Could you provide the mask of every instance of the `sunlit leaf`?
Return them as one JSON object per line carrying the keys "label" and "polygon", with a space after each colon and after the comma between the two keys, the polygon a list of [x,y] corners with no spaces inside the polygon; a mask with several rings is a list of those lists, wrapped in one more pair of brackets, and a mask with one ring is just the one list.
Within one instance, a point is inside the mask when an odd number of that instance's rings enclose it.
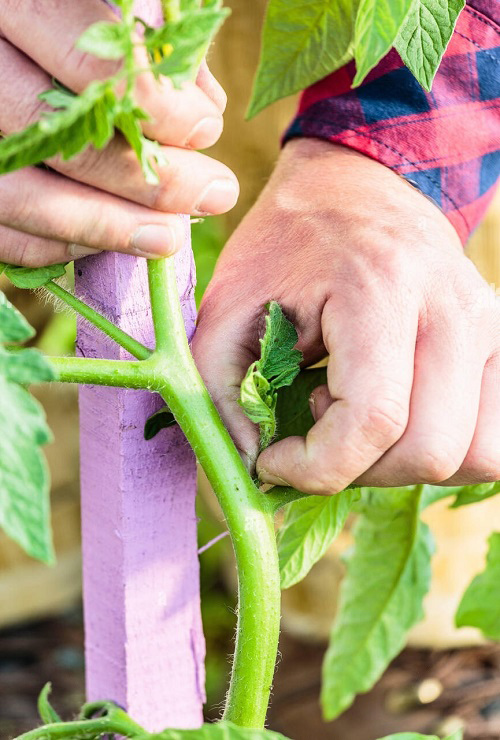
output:
{"label": "sunlit leaf", "polygon": [[363,511],[354,528],[355,545],[349,557],[347,575],[342,583],[339,612],[334,623],[330,644],[323,665],[322,705],[325,717],[330,720],[337,716],[351,704],[357,694],[370,690],[389,663],[403,649],[408,630],[423,617],[422,601],[430,585],[430,562],[433,549],[432,539],[427,525],[419,520],[421,487],[398,489],[364,489]]}
{"label": "sunlit leaf", "polygon": [[456,623],[457,627],[470,626],[475,627],[481,630],[485,636],[495,640],[500,640],[500,531],[491,535],[489,541],[489,548],[486,567],[484,571],[474,578],[463,596],[456,615]]}

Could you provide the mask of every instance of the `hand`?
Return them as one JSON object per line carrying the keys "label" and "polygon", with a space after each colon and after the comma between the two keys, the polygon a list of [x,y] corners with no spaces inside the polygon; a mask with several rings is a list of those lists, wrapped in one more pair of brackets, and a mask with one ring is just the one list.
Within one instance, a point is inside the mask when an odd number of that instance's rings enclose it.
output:
{"label": "hand", "polygon": [[420,483],[466,484],[500,479],[500,309],[498,300],[463,253],[455,231],[438,208],[394,172],[361,154],[325,142],[304,139],[288,142],[268,186],[226,246],[203,302],[193,348],[198,366],[240,449],[253,461],[257,452],[257,432],[235,403],[241,378],[258,353],[257,335],[265,302],[276,299],[297,328],[305,367],[329,354],[328,385],[316,389],[310,401],[316,423],[306,438],[292,437],[270,446],[257,459],[257,470],[263,482],[291,485],[311,494],[337,493],[354,480],[361,485],[398,486]]}
{"label": "hand", "polygon": [[[189,83],[177,91],[166,78],[159,84],[149,75],[142,75],[137,79],[136,100],[149,114],[152,120],[144,124],[145,135],[161,143],[168,164],[160,169],[160,184],[147,185],[134,155],[122,136],[117,136],[104,151],[89,148],[70,161],[49,160],[51,171],[29,168],[0,177],[0,261],[32,267],[64,261],[104,249],[150,257],[159,257],[177,251],[184,243],[184,226],[177,213],[216,214],[230,209],[238,198],[238,183],[233,173],[222,164],[193,150],[211,146],[219,137],[223,128],[224,93],[204,64],[196,83]],[[115,16],[102,0],[80,0],[76,2],[22,0],[3,4],[0,23],[0,130],[7,135],[36,121],[48,107],[36,97],[52,86],[51,75],[75,92],[81,92],[92,80],[114,75],[120,63],[97,59],[75,49],[75,42],[88,26],[99,20],[113,21]]]}

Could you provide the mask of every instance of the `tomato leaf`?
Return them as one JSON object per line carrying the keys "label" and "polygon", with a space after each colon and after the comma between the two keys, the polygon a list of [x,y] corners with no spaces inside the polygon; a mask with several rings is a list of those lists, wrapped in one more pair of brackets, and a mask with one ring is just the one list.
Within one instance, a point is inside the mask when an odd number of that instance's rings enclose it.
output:
{"label": "tomato leaf", "polygon": [[132,40],[130,36],[129,29],[124,25],[118,22],[114,22],[100,21],[90,26],[80,37],[76,43],[76,48],[100,58],[109,59],[119,59],[127,54],[132,47]]}
{"label": "tomato leaf", "polygon": [[314,565],[325,553],[328,548],[342,530],[354,502],[360,498],[358,491],[347,490],[332,496],[308,496],[287,505],[284,521],[278,532],[277,539],[282,590],[288,588],[302,580]]}
{"label": "tomato leaf", "polygon": [[354,529],[355,546],[348,560],[348,570],[342,585],[339,611],[333,626],[330,645],[325,657],[323,668],[322,704],[325,717],[330,720],[337,716],[351,704],[358,693],[368,691],[378,679],[394,656],[403,648],[407,632],[423,615],[422,601],[430,585],[430,563],[433,546],[429,528],[419,519],[421,488],[413,487],[404,489],[364,489],[364,501],[361,514]]}
{"label": "tomato leaf", "polygon": [[10,265],[4,265],[3,274],[17,287],[23,289],[35,289],[40,287],[57,278],[62,277],[65,273],[65,264],[57,264],[36,268],[29,268]]}
{"label": "tomato leaf", "polygon": [[37,705],[39,715],[43,723],[48,724],[59,722],[61,722],[61,719],[55,710],[54,710],[49,701],[49,696],[51,692],[51,683],[49,682],[43,688],[39,695]]}
{"label": "tomato leaf", "polygon": [[[23,342],[33,337],[35,333],[33,329],[19,311],[9,302],[4,293],[0,291],[0,343],[6,343]],[[2,272],[0,262],[0,273]]]}
{"label": "tomato leaf", "polygon": [[399,32],[394,44],[403,61],[423,87],[429,91],[443,55],[450,40],[459,15],[465,4],[465,0],[414,0],[410,11]]}
{"label": "tomato leaf", "polygon": [[156,29],[146,27],[144,41],[153,63],[153,71],[157,74],[168,76],[175,86],[179,86],[184,82],[194,79],[200,64],[205,55],[211,41],[230,12],[229,8],[223,8],[220,0],[215,0],[210,6],[198,7],[194,4],[192,8],[185,7],[178,20],[167,22],[163,27]]}
{"label": "tomato leaf", "polygon": [[356,18],[354,36],[354,55],[356,63],[357,72],[353,82],[353,86],[360,85],[366,76],[389,51],[395,42],[399,32],[412,6],[412,0],[361,0]]}
{"label": "tomato leaf", "polygon": [[47,103],[55,109],[64,109],[70,106],[76,94],[54,79],[52,81],[54,87],[43,92],[38,95],[39,99]]}
{"label": "tomato leaf", "polygon": [[475,577],[465,592],[459,605],[455,620],[457,627],[472,626],[480,629],[486,637],[496,640],[500,640],[500,532],[492,534],[489,539],[489,548],[486,567],[484,571]]}
{"label": "tomato leaf", "polygon": [[276,431],[276,419],[277,391],[293,382],[299,372],[302,353],[294,348],[299,337],[292,323],[285,317],[279,303],[272,301],[268,307],[268,312],[265,318],[266,326],[264,337],[260,339],[262,357],[250,366],[241,385],[239,402],[247,416],[255,423],[259,423],[261,450],[271,443]]}
{"label": "tomato leaf", "polygon": [[[51,440],[43,410],[39,404],[22,385],[56,379],[50,365],[38,351],[31,349],[8,349],[0,345],[0,454],[0,527],[30,555],[48,563],[54,562],[54,558],[50,522],[49,482],[47,467],[40,447]],[[0,342],[22,341],[32,336],[32,329],[1,293],[0,296]]]}
{"label": "tomato leaf", "polygon": [[134,151],[141,166],[144,177],[147,183],[156,185],[159,181],[159,176],[157,170],[157,165],[167,165],[167,160],[158,142],[153,141],[145,137],[141,129],[140,121],[149,118],[141,108],[134,107],[128,110],[126,104],[115,118],[115,125],[123,134]]}
{"label": "tomato leaf", "polygon": [[177,423],[174,416],[166,405],[160,409],[149,417],[145,423],[144,434],[145,440],[149,440],[155,437],[161,429],[169,427]]}
{"label": "tomato leaf", "polygon": [[60,153],[64,159],[69,159],[91,144],[98,149],[103,148],[112,138],[114,131],[114,119],[117,107],[117,100],[111,81],[97,81],[90,84],[81,95],[75,96],[66,108],[45,115],[37,122],[20,131],[0,140],[0,175],[31,165],[36,164]]}
{"label": "tomato leaf", "polygon": [[292,436],[305,436],[314,423],[309,402],[310,395],[317,387],[327,383],[327,367],[305,370],[299,373],[290,386],[283,388],[278,395],[276,410],[277,426],[276,441]]}
{"label": "tomato leaf", "polygon": [[451,508],[457,508],[474,503],[477,503],[483,501],[500,493],[500,482],[495,482],[454,488],[450,491],[457,496]]}
{"label": "tomato leaf", "polygon": [[352,44],[355,18],[359,0],[276,0],[269,1],[263,29],[261,54],[247,117],[253,116],[274,101],[302,90],[339,68],[352,58]]}

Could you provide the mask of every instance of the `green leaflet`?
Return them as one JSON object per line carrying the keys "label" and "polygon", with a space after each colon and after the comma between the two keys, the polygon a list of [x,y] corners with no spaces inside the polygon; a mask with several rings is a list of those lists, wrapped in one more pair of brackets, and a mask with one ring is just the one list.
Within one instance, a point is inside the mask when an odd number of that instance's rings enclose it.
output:
{"label": "green leaflet", "polygon": [[285,317],[279,304],[273,301],[269,303],[264,337],[260,339],[261,349],[261,358],[250,366],[241,385],[239,402],[247,416],[255,423],[259,423],[261,450],[271,443],[276,431],[277,390],[290,385],[298,374],[302,355],[300,351],[294,349],[298,336],[293,324]]}
{"label": "green leaflet", "polygon": [[351,704],[357,694],[369,690],[378,679],[390,661],[403,648],[407,631],[423,616],[422,602],[430,583],[430,563],[433,545],[428,527],[419,519],[420,501],[422,486],[403,489],[365,489],[362,512],[355,527],[355,547],[349,558],[347,575],[342,585],[340,609],[332,629],[331,640],[323,665],[322,707],[326,719],[332,720]]}
{"label": "green leaflet", "polygon": [[[56,379],[54,373],[41,354],[34,350],[8,350],[0,345],[0,453],[0,527],[31,556],[48,563],[54,562],[50,522],[49,486],[47,468],[40,447],[51,439],[42,407],[20,383],[25,384]],[[4,295],[0,293],[0,342],[23,341],[33,335],[31,328],[7,300]]]}
{"label": "green leaflet", "polygon": [[[275,487],[267,496],[270,501],[276,501],[276,510],[280,508],[284,503],[288,503],[283,524],[277,534],[282,589],[288,588],[303,579],[312,567],[324,554],[326,550],[341,531],[352,506],[359,498],[359,490],[347,490],[330,497],[304,495],[293,489]],[[305,436],[314,423],[309,404],[309,397],[313,390],[326,382],[326,368],[301,371],[291,385],[282,389],[278,396],[276,411],[277,421],[277,441],[293,435]]]}
{"label": "green leaflet", "polygon": [[268,730],[263,730],[244,728],[238,726],[230,722],[222,721],[215,724],[204,724],[200,729],[186,730],[166,730],[157,734],[149,734],[138,737],[138,740],[287,740],[282,734]]}
{"label": "green leaflet", "polygon": [[169,21],[161,29],[146,28],[144,40],[153,64],[153,69],[156,74],[161,74],[169,77],[175,86],[179,86],[185,81],[193,79],[211,41],[230,12],[229,8],[223,8],[220,0],[213,0],[208,7],[198,7],[194,3],[191,8],[184,1],[180,19]]}
{"label": "green leaflet", "polygon": [[423,488],[423,493],[421,499],[421,510],[434,503],[448,497],[455,496],[455,501],[451,504],[450,509],[458,508],[462,506],[480,502],[500,493],[500,482],[488,483],[464,486],[457,486],[453,487],[426,485]]}
{"label": "green leaflet", "polygon": [[327,369],[327,367],[301,371],[291,385],[282,389],[278,395],[276,410],[277,422],[277,428],[276,441],[295,435],[305,436],[314,423],[309,403],[309,398],[312,392],[319,386],[327,383]]}
{"label": "green leaflet", "polygon": [[54,380],[54,374],[52,369],[43,355],[37,349],[7,350],[0,348],[0,377],[10,382],[25,385],[35,382],[46,382]]}
{"label": "green leaflet", "polygon": [[49,696],[51,692],[51,683],[47,683],[42,690],[39,695],[37,703],[38,712],[41,720],[44,724],[48,724],[57,722],[61,722],[61,719],[55,710],[54,710],[49,701]]}
{"label": "green leaflet", "polygon": [[500,493],[500,482],[496,482],[492,483],[487,483],[470,486],[466,486],[452,489],[452,493],[456,495],[456,499],[450,508],[458,508],[462,506],[483,501]]}
{"label": "green leaflet", "polygon": [[278,532],[277,538],[281,580],[281,588],[286,589],[302,580],[318,560],[323,556],[327,549],[342,530],[353,503],[359,499],[359,491],[347,490],[332,496],[307,496],[288,505],[283,523]]}
{"label": "green leaflet", "polygon": [[458,627],[467,626],[472,626],[480,629],[486,637],[496,640],[500,640],[500,532],[492,534],[489,539],[489,548],[486,567],[484,571],[474,578],[463,596],[456,615],[455,622]]}
{"label": "green leaflet", "polygon": [[60,153],[64,159],[69,159],[91,144],[99,149],[104,147],[112,138],[114,131],[114,120],[117,107],[117,100],[111,81],[97,81],[90,84],[82,94],[73,98],[66,108],[43,116],[40,120],[21,131],[0,140],[0,175],[46,160]]}
{"label": "green leaflet", "polygon": [[354,57],[358,70],[352,86],[358,85],[394,45],[405,63],[423,87],[429,90],[465,0],[337,0],[333,2],[326,0],[270,0],[264,24],[261,54],[248,113],[250,118],[272,102],[304,89],[342,66]]}
{"label": "green leaflet", "polygon": [[403,61],[424,88],[430,92],[433,80],[454,29],[458,17],[465,4],[465,0],[414,0],[410,11],[401,28],[394,44]]}
{"label": "green leaflet", "polygon": [[[35,333],[22,314],[9,302],[4,293],[0,291],[0,343],[24,342],[34,336]],[[0,263],[0,275],[2,271],[2,263]]]}
{"label": "green leaflet", "polygon": [[273,0],[269,1],[263,30],[261,56],[247,116],[251,117],[273,102],[303,89],[339,68],[352,58],[352,43],[355,18],[359,0]]}
{"label": "green leaflet", "polygon": [[23,289],[35,289],[40,287],[57,278],[62,277],[65,273],[65,264],[50,265],[45,267],[33,268],[20,267],[11,265],[4,265],[0,263],[4,267],[3,272],[16,287]]}
{"label": "green leaflet", "polygon": [[176,423],[175,418],[166,405],[160,409],[149,417],[145,423],[144,434],[145,440],[149,440],[155,437],[161,429],[170,427]]}
{"label": "green leaflet", "polygon": [[395,42],[399,32],[412,6],[412,0],[361,0],[355,24],[354,39],[354,55],[356,62],[357,72],[353,82],[354,87],[360,85],[366,76],[389,51]]}
{"label": "green leaflet", "polygon": [[81,35],[76,44],[77,48],[88,53],[100,58],[109,59],[119,59],[129,53],[133,46],[129,31],[126,25],[118,22],[112,22],[102,21],[93,24]]}
{"label": "green leaflet", "polygon": [[140,121],[149,119],[147,115],[142,109],[135,107],[130,108],[126,100],[122,105],[120,110],[115,117],[115,126],[121,131],[131,147],[134,151],[141,166],[144,177],[147,183],[151,184],[155,184],[159,182],[159,178],[157,170],[157,165],[167,165],[167,160],[158,142],[153,141],[145,137],[141,128]]}
{"label": "green leaflet", "polygon": [[55,109],[64,109],[71,105],[75,94],[53,77],[52,81],[53,87],[39,94],[38,98],[48,104]]}

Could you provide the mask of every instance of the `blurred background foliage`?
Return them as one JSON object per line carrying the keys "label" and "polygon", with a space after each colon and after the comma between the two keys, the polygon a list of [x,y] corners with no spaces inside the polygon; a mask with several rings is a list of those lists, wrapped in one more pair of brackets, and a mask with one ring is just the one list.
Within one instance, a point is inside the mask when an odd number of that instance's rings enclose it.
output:
{"label": "blurred background foliage", "polygon": [[[335,608],[337,589],[344,569],[339,554],[351,543],[348,531],[339,539],[334,550],[312,570],[304,582],[284,593],[282,652],[284,662],[279,665],[270,720],[271,727],[295,739],[366,740],[403,729],[444,734],[453,730],[453,722],[467,724],[467,740],[499,740],[500,705],[491,710],[500,695],[500,651],[480,646],[476,632],[451,630],[451,617],[459,595],[473,574],[481,569],[487,535],[500,514],[498,501],[493,499],[470,510],[448,511],[445,506],[431,508],[428,520],[438,539],[433,591],[427,600],[428,619],[412,634],[413,647],[403,653],[374,692],[359,699],[348,713],[331,725],[323,725],[317,704],[323,646]],[[81,612],[77,388],[48,386],[36,390],[45,407],[55,440],[46,450],[52,477],[53,518],[58,564],[52,570],[29,559],[0,533],[0,739],[32,728],[36,722],[36,695],[46,680],[53,679],[55,700],[66,714],[81,704],[83,696],[83,662]],[[293,115],[296,99],[280,101],[249,122],[243,122],[258,56],[258,35],[266,1],[228,0],[233,11],[210,54],[210,66],[228,93],[225,132],[211,153],[228,164],[241,180],[241,198],[231,213],[193,225],[192,234],[197,270],[196,299],[198,306],[225,241],[254,202],[271,171],[279,151],[281,135]],[[224,695],[235,622],[234,570],[230,545],[226,537],[201,554],[202,612],[207,645],[207,717],[216,717]],[[35,345],[49,354],[72,354],[77,329],[74,316],[35,295],[15,289],[0,276],[0,286],[37,330]],[[467,250],[489,282],[500,290],[500,194]],[[200,548],[224,531],[223,520],[205,481],[201,478],[198,506]],[[67,283],[72,285],[72,268],[68,268]]]}

